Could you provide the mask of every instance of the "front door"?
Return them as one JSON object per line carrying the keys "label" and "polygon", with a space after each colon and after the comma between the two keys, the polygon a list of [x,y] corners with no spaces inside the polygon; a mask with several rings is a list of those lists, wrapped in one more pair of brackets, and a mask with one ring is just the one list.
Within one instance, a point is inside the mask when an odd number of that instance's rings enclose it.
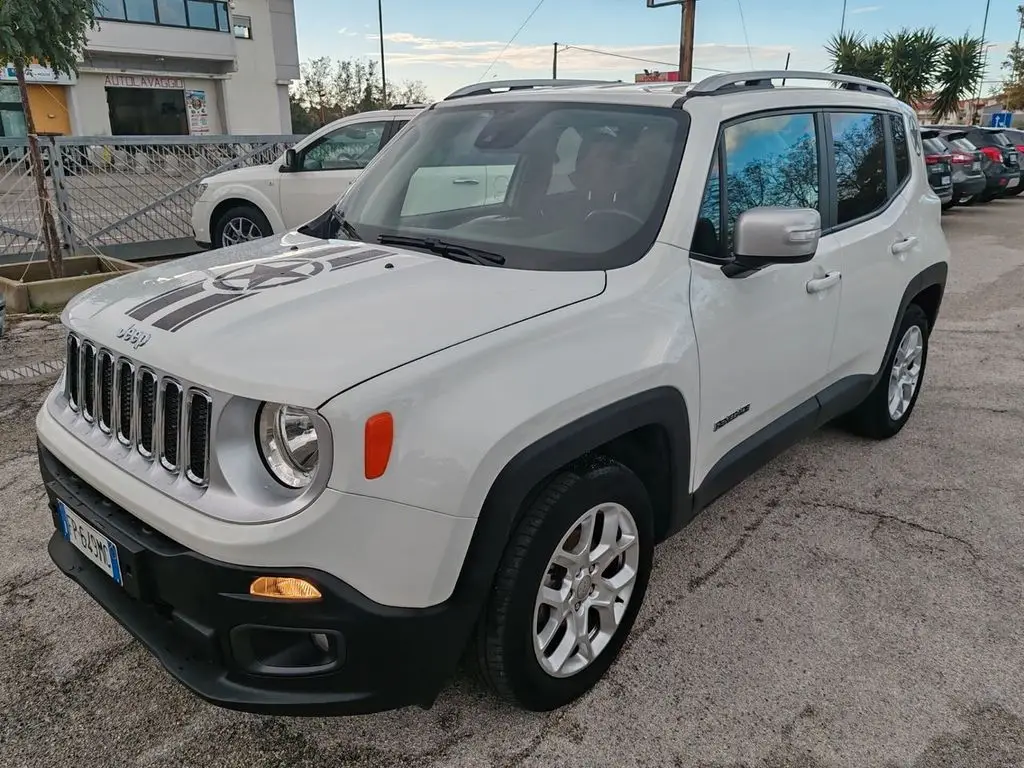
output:
{"label": "front door", "polygon": [[806,402],[820,391],[829,376],[829,360],[839,310],[842,281],[836,268],[839,243],[835,236],[822,237],[815,257],[807,263],[773,265],[742,278],[731,278],[722,273],[722,262],[731,258],[733,229],[741,212],[761,205],[818,209],[822,182],[821,117],[809,112],[743,119],[728,125],[721,134],[718,156],[709,177],[691,251],[690,304],[696,337],[700,368],[700,415],[693,481],[695,488],[730,450],[768,426],[784,427],[788,420],[816,416],[816,405]]}
{"label": "front door", "polygon": [[347,124],[323,136],[297,153],[297,170],[281,174],[280,185],[282,215],[286,229],[292,229],[308,222],[329,208],[379,151],[390,120],[375,120]]}

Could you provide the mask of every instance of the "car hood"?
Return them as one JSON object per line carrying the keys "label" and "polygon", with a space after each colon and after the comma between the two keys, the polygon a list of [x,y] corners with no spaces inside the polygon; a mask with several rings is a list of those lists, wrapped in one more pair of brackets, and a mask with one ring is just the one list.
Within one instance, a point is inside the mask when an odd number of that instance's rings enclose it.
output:
{"label": "car hood", "polygon": [[198,384],[237,395],[314,407],[364,380],[434,352],[540,314],[599,295],[605,289],[605,272],[529,271],[459,263],[433,255],[349,241],[323,240],[293,233],[199,254],[117,277],[80,293],[65,309],[62,320],[70,329],[113,351]]}

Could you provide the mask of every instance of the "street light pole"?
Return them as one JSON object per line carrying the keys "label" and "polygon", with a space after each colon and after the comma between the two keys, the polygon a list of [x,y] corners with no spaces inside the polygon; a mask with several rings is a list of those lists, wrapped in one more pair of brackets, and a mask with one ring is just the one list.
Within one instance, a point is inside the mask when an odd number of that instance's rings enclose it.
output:
{"label": "street light pole", "polygon": [[843,33],[845,28],[845,18],[847,10],[847,0],[843,0],[842,13],[841,22],[840,35],[841,37]]}
{"label": "street light pole", "polygon": [[382,0],[378,0],[378,12],[381,62],[382,96],[382,106],[387,107],[387,85],[385,63],[385,47],[383,31],[382,8]]}
{"label": "street light pole", "polygon": [[559,45],[556,41],[553,45],[552,75],[552,80],[557,80],[558,47]]}
{"label": "street light pole", "polygon": [[987,22],[989,14],[991,0],[986,0],[985,11],[981,36],[982,48],[982,57],[983,61],[982,70],[972,103],[970,124],[974,124],[977,114],[977,103],[980,98],[985,74],[987,70],[987,63],[989,47],[986,43]]}

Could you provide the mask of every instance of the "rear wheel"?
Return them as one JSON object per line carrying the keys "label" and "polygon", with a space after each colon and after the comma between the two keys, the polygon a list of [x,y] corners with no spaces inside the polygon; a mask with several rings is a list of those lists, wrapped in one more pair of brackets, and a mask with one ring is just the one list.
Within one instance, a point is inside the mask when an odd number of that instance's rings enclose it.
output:
{"label": "rear wheel", "polygon": [[212,241],[214,248],[221,248],[267,237],[273,234],[273,230],[267,218],[257,207],[249,205],[234,206],[223,212],[214,225]]}
{"label": "rear wheel", "polygon": [[629,633],[644,598],[653,559],[653,513],[646,489],[636,475],[623,465],[600,456],[558,474],[543,489],[525,511],[502,560],[491,595],[478,629],[474,662],[482,678],[496,693],[529,710],[545,711],[564,706],[588,691],[613,663]]}
{"label": "rear wheel", "polygon": [[896,435],[908,421],[918,398],[923,380],[928,350],[929,326],[927,315],[920,306],[911,303],[906,310],[897,334],[895,348],[889,353],[883,376],[865,400],[844,419],[847,427],[856,434],[876,439],[885,439]]}

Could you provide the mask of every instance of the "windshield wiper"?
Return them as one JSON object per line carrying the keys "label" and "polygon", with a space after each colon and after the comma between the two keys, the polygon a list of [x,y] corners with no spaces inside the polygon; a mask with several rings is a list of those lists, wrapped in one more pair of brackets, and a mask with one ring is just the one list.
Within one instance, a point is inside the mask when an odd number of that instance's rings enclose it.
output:
{"label": "windshield wiper", "polygon": [[432,253],[454,260],[467,263],[500,265],[505,263],[505,257],[499,254],[449,242],[435,238],[394,235],[379,235],[378,242],[382,244],[424,249]]}

